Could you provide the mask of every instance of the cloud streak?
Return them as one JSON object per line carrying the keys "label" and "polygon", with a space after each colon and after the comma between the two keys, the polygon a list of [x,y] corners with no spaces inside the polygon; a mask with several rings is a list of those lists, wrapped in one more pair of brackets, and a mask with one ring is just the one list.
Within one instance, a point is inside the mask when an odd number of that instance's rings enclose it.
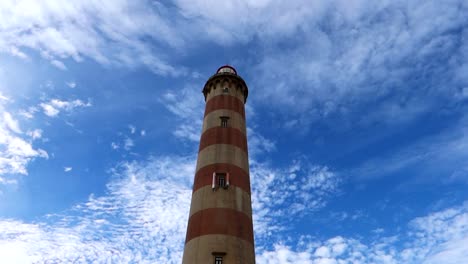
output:
{"label": "cloud streak", "polygon": [[[174,27],[166,14],[167,8],[156,2],[152,3],[148,1],[97,1],[91,0],[75,3],[50,0],[41,3],[27,0],[19,1],[7,1],[0,3],[0,40],[0,51],[22,58],[28,58],[26,49],[37,50],[43,58],[48,60],[59,69],[66,70],[66,61],[71,59],[79,63],[88,57],[102,64],[129,67],[145,66],[157,74],[166,75],[170,74],[177,75],[182,73],[168,63],[160,51],[163,48],[180,46],[183,41],[179,35],[175,34]],[[146,39],[152,40],[147,43]]]}
{"label": "cloud streak", "polygon": [[306,159],[293,160],[292,164],[285,168],[274,168],[264,163],[258,163],[254,160],[251,160],[252,204],[254,215],[254,221],[256,240],[262,244],[264,240],[277,239],[281,238],[279,231],[285,231],[293,222],[298,221],[327,205],[329,199],[338,193],[342,180],[339,175],[325,166],[320,166],[312,164]]}
{"label": "cloud streak", "polygon": [[200,136],[203,118],[204,103],[203,98],[198,91],[201,90],[192,86],[188,86],[175,92],[171,91],[167,91],[162,97],[161,102],[167,109],[179,119],[178,124],[172,134],[178,138],[193,142],[197,142],[200,140]]}
{"label": "cloud streak", "polygon": [[358,263],[380,263],[384,264],[395,263],[461,263],[467,258],[468,220],[468,207],[465,205],[459,206],[432,213],[428,215],[416,218],[409,222],[405,231],[390,237],[379,237],[369,242],[365,242],[355,238],[338,236],[322,241],[303,235],[295,245],[288,245],[276,242],[272,250],[265,250],[257,255],[257,262],[261,264],[266,263],[270,264],[305,263],[319,264]]}
{"label": "cloud streak", "polygon": [[[15,174],[20,174],[27,175],[27,167],[28,163],[36,158],[48,158],[48,154],[45,150],[38,148],[34,148],[33,143],[27,139],[21,129],[18,121],[14,117],[6,108],[6,103],[0,100],[0,112],[4,113],[0,117],[0,176]],[[41,130],[33,130],[33,132],[26,133],[34,140],[41,136]],[[0,184],[5,183],[15,183],[17,180],[4,178],[0,177]]]}
{"label": "cloud streak", "polygon": [[[60,214],[48,215],[35,223],[27,223],[11,219],[0,219],[0,252],[5,263],[68,262],[124,263],[128,262],[151,263],[179,263],[181,259],[191,192],[191,185],[196,157],[173,157],[154,157],[142,162],[124,162],[110,171],[112,175],[105,194],[101,196],[90,195],[88,200]],[[337,189],[335,176],[326,168],[307,165],[304,161],[296,161],[288,168],[281,170],[281,174],[274,174],[275,169],[262,168],[258,165],[252,166],[255,230],[258,263],[425,263],[437,263],[442,259],[447,263],[457,263],[466,258],[468,230],[468,208],[466,204],[446,209],[413,219],[401,233],[386,237],[378,235],[373,241],[366,242],[356,238],[339,236],[319,240],[303,233],[298,240],[288,240],[288,229],[282,229],[282,235],[278,235],[279,224],[289,219],[303,216],[307,211],[312,212],[324,206],[326,198]],[[280,179],[289,179],[299,183],[309,193],[319,193],[306,197],[295,197],[297,192],[281,185],[289,186]],[[283,203],[295,203],[308,204],[305,208],[285,207]],[[258,182],[264,183],[267,188],[262,188]],[[273,229],[266,228],[266,224],[273,225]]]}
{"label": "cloud streak", "polygon": [[[456,124],[434,136],[428,136],[417,141],[387,155],[372,158],[364,162],[355,168],[350,170],[350,174],[361,180],[372,179],[393,175],[406,169],[414,168],[418,168],[417,173],[413,173],[413,181],[417,182],[434,180],[441,183],[468,182],[468,179],[465,172],[468,167],[468,120],[465,116]],[[438,176],[442,173],[448,176],[443,178]]]}
{"label": "cloud streak", "polygon": [[57,99],[53,99],[48,102],[44,102],[39,104],[39,105],[42,109],[44,114],[50,117],[56,117],[60,112],[61,111],[71,112],[76,108],[90,107],[91,103],[89,102],[85,103],[82,101],[78,99],[70,101],[61,100]]}
{"label": "cloud streak", "polygon": [[[90,58],[102,64],[134,68],[143,66],[160,75],[184,75],[188,70],[184,67],[170,65],[167,54],[180,55],[182,50],[193,51],[206,42],[228,47],[238,44],[258,46],[263,50],[254,63],[248,62],[255,77],[250,85],[258,88],[258,102],[274,102],[290,109],[290,114],[298,120],[297,125],[307,125],[323,117],[338,115],[343,119],[355,118],[351,113],[362,112],[358,119],[350,122],[360,124],[377,122],[404,123],[443,105],[449,105],[463,97],[468,81],[462,74],[467,67],[468,45],[465,29],[465,14],[468,10],[465,1],[459,0],[446,2],[430,1],[423,5],[415,1],[387,1],[370,4],[361,0],[351,2],[339,0],[320,2],[291,1],[286,4],[278,1],[263,1],[256,3],[249,1],[228,2],[221,6],[212,1],[199,2],[179,0],[171,4],[143,1],[96,1],[90,0],[72,3],[51,0],[40,3],[25,1],[3,1],[0,7],[2,23],[0,50],[21,57],[28,56],[21,49],[35,50],[60,68],[66,68],[65,60],[81,61],[85,58]],[[180,127],[175,132],[181,137],[195,138],[191,127]],[[289,45],[282,45],[287,38]],[[375,111],[366,111],[370,107]]]}
{"label": "cloud streak", "polygon": [[129,262],[148,263],[176,263],[180,262],[189,207],[191,191],[190,187],[194,168],[194,158],[171,157],[151,159],[147,162],[139,163],[135,162],[123,163],[113,170],[113,179],[107,186],[107,195],[98,197],[91,195],[87,201],[77,205],[63,214],[48,216],[39,223],[25,223],[15,220],[0,220],[0,252],[5,263],[66,262],[93,262],[102,263],[106,262],[123,263]]}

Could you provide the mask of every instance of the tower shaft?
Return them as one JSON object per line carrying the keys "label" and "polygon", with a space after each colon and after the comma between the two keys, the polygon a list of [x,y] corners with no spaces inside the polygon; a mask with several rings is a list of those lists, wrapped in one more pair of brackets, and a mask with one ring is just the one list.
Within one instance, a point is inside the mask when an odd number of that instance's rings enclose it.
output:
{"label": "tower shaft", "polygon": [[203,90],[206,103],[195,176],[183,258],[183,264],[205,264],[209,263],[222,264],[255,264],[255,259],[250,186],[249,165],[247,143],[247,136],[244,105],[248,94],[248,88],[244,81],[231,66],[222,66],[207,82]]}

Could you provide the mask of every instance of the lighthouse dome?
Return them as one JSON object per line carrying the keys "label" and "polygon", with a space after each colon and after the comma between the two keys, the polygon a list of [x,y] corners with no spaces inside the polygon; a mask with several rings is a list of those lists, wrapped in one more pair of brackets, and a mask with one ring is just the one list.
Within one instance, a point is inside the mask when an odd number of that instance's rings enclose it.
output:
{"label": "lighthouse dome", "polygon": [[225,66],[221,66],[217,71],[217,73],[229,73],[237,75],[237,73],[235,69],[236,68],[232,68],[234,67],[227,65],[223,65]]}

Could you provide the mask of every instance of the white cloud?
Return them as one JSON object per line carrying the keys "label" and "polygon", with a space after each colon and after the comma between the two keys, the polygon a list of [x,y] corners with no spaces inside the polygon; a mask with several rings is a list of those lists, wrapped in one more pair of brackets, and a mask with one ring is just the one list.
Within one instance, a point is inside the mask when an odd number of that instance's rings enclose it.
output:
{"label": "white cloud", "polygon": [[328,247],[322,246],[318,248],[317,248],[314,254],[315,256],[320,257],[324,257],[328,258],[330,256],[329,249]]}
{"label": "white cloud", "polygon": [[86,107],[90,107],[92,103],[88,102],[86,103],[78,99],[70,101],[64,101],[57,99],[53,99],[48,102],[44,102],[39,104],[42,108],[44,113],[48,116],[53,117],[57,116],[62,110],[69,112],[73,111],[75,108]]}
{"label": "white cloud", "polygon": [[[48,158],[47,152],[41,149],[35,149],[31,142],[23,138],[23,135],[18,122],[5,108],[0,100],[0,112],[4,112],[3,113],[0,119],[0,175],[7,174],[27,174],[27,164],[34,159],[39,157],[42,158]],[[10,180],[3,179],[0,183],[11,183]]]}
{"label": "white cloud", "polygon": [[446,263],[447,264],[456,264],[460,263],[468,258],[468,247],[466,246],[468,243],[468,236],[463,238],[455,239],[448,242],[442,244],[437,248],[435,250],[423,263],[428,264]]}
{"label": "white cloud", "polygon": [[[13,179],[9,179],[0,177],[0,184],[8,185],[9,184],[17,184],[17,180]],[[0,191],[0,195],[2,194]]]}
{"label": "white cloud", "polygon": [[58,68],[62,70],[67,70],[67,68],[64,63],[58,60],[53,60],[52,59],[51,64]]}
{"label": "white cloud", "polygon": [[76,107],[88,107],[92,105],[88,102],[89,103],[84,103],[83,101],[76,99],[78,100],[68,101],[63,101],[56,99],[52,99],[49,103],[55,107],[59,108],[60,109],[71,110]]}
{"label": "white cloud", "polygon": [[[282,43],[285,39],[283,35],[266,38],[264,51],[258,64],[249,64],[253,82],[249,84],[259,88],[257,103],[281,105],[282,109],[287,108],[285,122],[292,119],[301,124],[302,130],[310,126],[311,122],[320,122],[330,116],[342,118],[334,122],[333,126],[357,125],[363,122],[376,122],[393,124],[408,121],[450,104],[464,93],[458,88],[467,86],[466,80],[458,80],[449,78],[461,70],[461,64],[432,63],[435,58],[456,57],[467,59],[468,53],[461,52],[468,47],[468,38],[459,36],[467,34],[454,31],[449,34],[443,29],[454,28],[463,28],[461,13],[468,11],[465,1],[449,1],[441,5],[436,1],[430,1],[422,5],[415,1],[398,1],[376,2],[369,4],[362,1],[322,1],[314,4],[321,6],[312,12],[313,5],[303,4],[303,9],[290,23],[297,26],[287,32],[294,33],[288,40],[288,46],[279,52],[277,43]],[[227,20],[213,14],[217,7],[204,12],[201,7],[208,3],[193,3],[206,18],[222,25]],[[274,13],[281,4],[270,2],[268,6],[258,13],[257,22]],[[233,6],[252,14],[247,3]],[[294,3],[291,7],[283,6],[284,17],[292,13]],[[265,30],[278,31],[274,24]],[[385,17],[385,19],[372,20],[377,17]],[[305,12],[313,15],[301,16]],[[246,22],[251,27],[253,22]],[[232,24],[241,28],[237,23]],[[296,123],[287,123],[291,126]]]}
{"label": "white cloud", "polygon": [[264,137],[260,134],[254,130],[250,128],[247,128],[248,141],[249,153],[250,157],[254,157],[261,156],[261,154],[268,153],[273,151],[277,149],[275,144],[276,143],[271,140]]}
{"label": "white cloud", "polygon": [[71,88],[75,88],[76,86],[76,82],[72,81],[68,82],[66,82],[66,85]]}
{"label": "white cloud", "polygon": [[189,140],[193,142],[195,142],[199,141],[200,137],[200,130],[196,128],[200,125],[195,122],[195,125],[190,125],[182,124],[177,127],[176,130],[173,131],[173,135],[179,138]]}
{"label": "white cloud", "polygon": [[4,132],[6,131],[0,131],[0,135],[3,137],[0,140],[0,145],[2,146],[2,150],[0,152],[0,174],[5,174],[9,173],[16,174],[27,174],[26,165],[33,159],[37,157],[48,158],[48,153],[41,149],[34,149],[30,143],[19,137],[14,136]]}
{"label": "white cloud", "polygon": [[28,56],[24,53],[20,51],[17,47],[10,47],[9,52],[12,55],[16,57],[18,57],[22,59],[28,59]]}
{"label": "white cloud", "polygon": [[[0,252],[10,257],[5,263],[17,263],[22,259],[25,263],[38,262],[127,262],[150,263],[179,263],[182,256],[195,162],[195,156],[189,157],[160,157],[141,162],[125,162],[112,170],[112,177],[103,196],[90,195],[88,200],[75,206],[65,215],[50,215],[38,223],[26,223],[14,220],[0,220]],[[311,193],[336,190],[326,182],[337,181],[319,174],[325,173],[325,169],[308,165],[301,161],[293,164],[288,169],[280,170],[252,165],[252,176],[257,254],[257,263],[279,264],[296,263],[431,263],[459,263],[466,258],[468,230],[468,204],[447,209],[414,219],[410,222],[406,231],[401,231],[397,236],[377,238],[368,242],[348,237],[336,236],[322,241],[304,234],[297,239],[284,241],[278,239],[278,228],[273,235],[261,223],[280,224],[285,216],[289,221],[303,214],[290,209],[277,214],[276,210],[294,202],[296,192],[283,188],[284,183],[281,179],[288,178],[307,185]],[[323,183],[320,188],[316,182],[310,186],[308,178],[313,178]],[[308,204],[312,200],[295,200]],[[288,237],[288,231],[283,229],[283,236]],[[287,201],[275,201],[284,197]],[[275,218],[261,219],[270,215]],[[312,205],[307,210],[316,210]],[[265,234],[270,239],[261,239]]]}
{"label": "white cloud", "polygon": [[72,171],[72,167],[64,167],[64,172],[68,172]]}
{"label": "white cloud", "polygon": [[18,122],[12,118],[11,114],[5,111],[3,114],[3,122],[6,126],[8,128],[12,131],[19,134],[22,133],[20,128],[19,127]]}
{"label": "white cloud", "polygon": [[[190,28],[198,33],[203,32],[206,37],[211,40],[222,44],[229,45],[239,42],[244,43],[259,35],[261,40],[271,41],[273,39],[286,37],[290,36],[303,27],[305,22],[312,22],[315,18],[323,16],[324,9],[328,5],[321,2],[290,1],[287,3],[279,1],[229,1],[224,5],[217,5],[217,1],[201,1],[177,0],[176,4],[180,9],[181,14],[192,21],[195,25]],[[237,14],[243,14],[241,17]]]}
{"label": "white cloud", "polygon": [[[9,97],[8,97],[4,95],[0,92],[0,100],[5,101],[10,101]],[[0,69],[1,71],[1,67]]]}
{"label": "white cloud", "polygon": [[[111,181],[107,185],[106,195],[98,197],[91,195],[88,200],[75,206],[65,215],[50,215],[42,221],[34,224],[11,220],[0,220],[0,252],[7,251],[13,246],[16,250],[8,253],[15,260],[24,258],[26,262],[69,261],[101,262],[180,263],[182,253],[191,194],[191,189],[196,160],[195,156],[189,157],[164,157],[152,158],[143,162],[125,162],[113,169]],[[324,198],[311,194],[313,198],[307,197],[295,197],[295,191],[275,186],[284,183],[282,173],[295,173],[298,181],[302,183],[308,182],[307,177],[317,177],[319,171],[327,169],[313,168],[303,162],[295,162],[292,166],[284,170],[270,168],[264,164],[252,165],[252,181],[254,205],[255,231],[257,237],[266,237],[269,230],[266,225],[278,228],[276,220],[287,220],[279,214],[284,211],[277,212],[277,206],[283,207],[291,200],[309,205],[303,211],[318,209],[321,205],[312,203],[310,199],[317,199],[324,205]],[[292,210],[288,214],[293,217],[300,217],[304,213]],[[317,185],[305,187],[310,192],[322,189]],[[283,197],[284,201],[273,201],[278,196]],[[327,179],[319,177],[319,181],[327,182]],[[268,219],[258,219],[267,215]],[[330,189],[325,183],[324,188]]]}
{"label": "white cloud", "polygon": [[85,56],[103,64],[131,67],[146,66],[155,73],[164,75],[171,74],[176,75],[180,74],[185,70],[176,68],[167,63],[164,51],[169,47],[178,49],[184,41],[185,34],[177,34],[175,29],[177,23],[171,19],[178,16],[169,15],[168,7],[156,2],[152,3],[147,1],[101,1],[89,0],[72,3],[68,2],[49,0],[41,2],[28,0],[18,1],[5,0],[0,3],[0,23],[3,29],[0,33],[0,50],[22,58],[26,58],[25,50],[36,50],[46,59],[51,61],[53,65],[61,69],[67,69],[62,60],[70,58],[78,62],[82,61]]}
{"label": "white cloud", "polygon": [[[392,175],[394,173],[411,167],[418,168],[418,173],[413,173],[418,182],[435,180],[442,183],[464,182],[468,182],[468,178],[465,170],[468,166],[468,118],[465,117],[456,124],[440,132],[436,135],[429,136],[422,138],[417,141],[387,155],[374,157],[364,162],[349,172],[360,179],[366,179],[375,178]],[[441,172],[450,176],[441,178],[439,176]]]}
{"label": "white cloud", "polygon": [[129,125],[130,133],[133,134],[136,132],[136,127],[132,125]]}
{"label": "white cloud", "polygon": [[302,236],[293,247],[276,242],[272,249],[258,252],[257,263],[261,264],[266,263],[342,263],[382,264],[399,263],[463,263],[468,257],[468,214],[468,207],[466,203],[464,205],[447,209],[414,219],[408,224],[407,231],[392,237],[379,237],[368,242],[364,242],[356,239],[338,236],[324,241],[319,241],[307,236]]}
{"label": "white cloud", "polygon": [[60,111],[49,104],[42,103],[39,105],[43,108],[44,114],[46,114],[48,116],[53,117],[57,115]]}
{"label": "white cloud", "polygon": [[[179,263],[181,258],[188,214],[195,161],[194,157],[162,157],[143,162],[123,163],[113,170],[113,179],[108,183],[106,195],[98,197],[91,195],[86,202],[76,205],[66,216],[50,215],[42,222],[33,224],[12,220],[0,220],[0,253],[3,257],[1,263],[18,263],[21,259],[24,263],[45,262],[84,262],[103,263],[107,262],[118,263]],[[8,260],[3,256],[9,256]]]}
{"label": "white cloud", "polygon": [[20,110],[18,114],[22,116],[27,119],[32,119],[34,117],[34,113],[35,113],[39,110],[35,107],[30,107],[26,110]]}
{"label": "white cloud", "polygon": [[194,142],[198,142],[200,138],[200,133],[202,125],[204,104],[203,97],[199,93],[199,89],[192,86],[188,86],[175,92],[169,91],[163,95],[161,101],[168,110],[178,117],[181,122],[175,129],[173,133],[176,137]]}
{"label": "white cloud", "polygon": [[31,137],[34,140],[38,139],[42,137],[42,132],[44,132],[40,129],[36,129],[28,131],[27,130],[27,135]]}
{"label": "white cloud", "polygon": [[[58,62],[70,58],[78,62],[87,57],[103,64],[131,67],[145,66],[159,74],[185,74],[188,70],[167,63],[171,54],[196,48],[208,41],[217,43],[226,47],[255,40],[265,51],[252,71],[262,95],[298,110],[311,109],[328,114],[339,111],[356,99],[367,100],[382,98],[394,84],[399,84],[413,67],[413,72],[422,69],[405,65],[407,61],[413,66],[419,61],[423,61],[448,52],[454,56],[464,56],[457,49],[457,39],[453,37],[448,29],[463,28],[462,14],[468,10],[463,0],[440,3],[432,0],[421,6],[417,1],[399,1],[367,3],[361,0],[349,1],[338,0],[309,2],[296,0],[286,2],[266,0],[262,1],[225,1],[223,5],[218,5],[216,1],[200,1],[178,0],[170,4],[146,1],[102,1],[88,0],[77,3],[58,1],[10,1],[0,4],[1,23],[4,28],[1,36],[0,50],[18,56],[26,57],[22,50],[37,50],[46,59]],[[278,43],[283,43],[286,38],[292,44],[278,52]],[[466,39],[461,37],[459,45],[466,48]],[[371,87],[374,82],[385,84],[377,87]],[[382,16],[386,19],[371,19]]]}
{"label": "white cloud", "polygon": [[124,141],[124,148],[125,150],[129,150],[135,145],[133,140],[129,138],[126,138]]}
{"label": "white cloud", "polygon": [[119,145],[117,143],[113,142],[111,142],[111,148],[114,149],[114,150],[119,148]]}
{"label": "white cloud", "polygon": [[324,207],[327,203],[328,199],[339,191],[340,184],[342,180],[337,174],[326,167],[314,165],[305,159],[301,159],[292,162],[287,168],[274,168],[264,163],[258,163],[254,160],[251,160],[250,168],[252,191],[252,204],[254,215],[254,220],[256,240],[262,243],[264,240],[268,240],[279,235],[278,231],[287,229],[295,220],[299,220],[315,211]]}

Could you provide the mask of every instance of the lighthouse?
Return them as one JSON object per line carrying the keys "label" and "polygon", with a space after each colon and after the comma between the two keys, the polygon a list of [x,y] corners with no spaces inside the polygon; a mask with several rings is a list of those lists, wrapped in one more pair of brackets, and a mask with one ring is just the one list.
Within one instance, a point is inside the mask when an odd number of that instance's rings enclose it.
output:
{"label": "lighthouse", "polygon": [[183,264],[255,264],[255,259],[249,167],[245,110],[245,105],[248,95],[248,88],[245,82],[233,67],[226,65],[219,68],[214,75],[209,78],[202,90],[205,100],[205,108],[197,161],[183,257]]}

